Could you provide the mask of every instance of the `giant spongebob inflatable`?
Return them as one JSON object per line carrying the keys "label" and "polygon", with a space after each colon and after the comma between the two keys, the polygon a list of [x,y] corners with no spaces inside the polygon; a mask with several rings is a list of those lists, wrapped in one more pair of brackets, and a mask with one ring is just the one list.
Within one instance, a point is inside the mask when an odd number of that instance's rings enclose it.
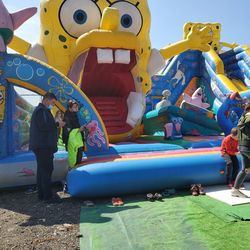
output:
{"label": "giant spongebob inflatable", "polygon": [[95,1],[89,0],[41,0],[40,21],[41,21],[40,40],[37,44],[32,45],[20,38],[14,37],[10,47],[20,53],[29,55],[47,63],[71,79],[91,100],[104,122],[111,142],[123,141],[139,135],[141,120],[145,110],[145,104],[146,94],[151,90],[151,76],[164,67],[165,60],[188,49],[208,51],[211,33],[209,26],[201,29],[193,25],[184,40],[159,50],[151,48],[150,35],[150,11],[146,0],[141,1],[133,0],[124,1],[104,0]]}
{"label": "giant spongebob inflatable", "polygon": [[[168,85],[168,100],[171,105],[145,114],[143,122],[146,135],[154,134],[166,124],[166,137],[180,138],[180,127],[182,132],[189,129],[205,132],[209,134],[221,133],[213,112],[184,101],[181,108],[175,106],[185,89],[196,87],[201,88],[206,100],[199,96],[199,104],[209,103],[213,110],[217,108],[217,115],[226,129],[235,124],[241,111],[241,97],[250,97],[249,49],[237,47],[220,54],[219,47],[220,24],[199,24],[189,23],[184,26],[184,40],[165,48],[159,50],[151,48],[149,35],[150,21],[150,12],[146,1],[62,0],[42,0],[41,5],[41,32],[40,41],[33,45],[15,36],[10,46],[21,53],[32,57],[6,53],[5,49],[13,34],[14,29],[31,15],[29,10],[24,11],[26,18],[20,20],[20,15],[9,14],[2,4],[0,20],[8,18],[9,22],[2,22],[0,33],[0,126],[0,188],[34,184],[36,173],[35,155],[30,152],[23,152],[23,142],[28,140],[27,127],[20,125],[28,123],[20,115],[27,115],[25,104],[14,110],[16,98],[13,84],[35,91],[40,94],[50,91],[57,95],[57,107],[64,112],[68,99],[74,99],[79,101],[81,108],[79,114],[80,124],[86,124],[89,131],[86,142],[84,161],[67,174],[67,154],[64,150],[55,154],[55,168],[53,180],[58,181],[67,178],[68,190],[71,196],[85,197],[112,196],[136,193],[143,193],[170,188],[187,188],[193,183],[199,182],[205,185],[221,184],[226,182],[225,163],[221,157],[219,147],[220,139],[196,142],[182,141],[183,147],[169,143],[109,145],[107,130],[111,141],[121,141],[138,135],[140,131],[140,122],[144,111],[145,99],[154,93],[154,87],[164,82],[164,91]],[[152,78],[154,85],[151,89],[151,76],[164,66],[165,59],[177,55],[170,60],[161,73]],[[231,91],[233,86],[242,90],[239,94],[235,92],[229,96],[224,96]],[[200,76],[199,82],[193,80]],[[228,123],[230,114],[233,119]]]}

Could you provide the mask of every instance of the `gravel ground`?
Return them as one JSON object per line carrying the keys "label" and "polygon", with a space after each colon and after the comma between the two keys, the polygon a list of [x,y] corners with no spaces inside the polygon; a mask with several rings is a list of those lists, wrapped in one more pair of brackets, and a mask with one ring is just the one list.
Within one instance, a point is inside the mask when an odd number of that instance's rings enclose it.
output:
{"label": "gravel ground", "polygon": [[69,195],[59,192],[59,187],[54,187],[53,190],[62,199],[62,203],[56,204],[47,204],[37,200],[37,194],[26,194],[25,190],[1,191],[0,194],[0,250],[20,249],[24,250],[35,249],[58,250],[67,249],[71,250],[76,249],[80,249],[79,244],[81,235],[79,230],[80,214],[80,210],[84,200],[70,198]]}

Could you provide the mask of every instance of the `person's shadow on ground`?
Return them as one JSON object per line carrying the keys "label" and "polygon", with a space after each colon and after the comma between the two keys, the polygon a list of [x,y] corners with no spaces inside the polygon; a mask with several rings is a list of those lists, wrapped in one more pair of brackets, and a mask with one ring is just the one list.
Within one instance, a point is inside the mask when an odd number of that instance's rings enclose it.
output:
{"label": "person's shadow on ground", "polygon": [[49,204],[38,200],[37,193],[26,194],[25,190],[21,190],[3,191],[0,192],[0,207],[7,210],[15,212],[20,214],[27,215],[27,220],[19,225],[22,226],[31,226],[40,225],[49,226],[53,225],[74,224],[79,224],[80,220],[80,216],[81,208],[87,209],[88,213],[92,210],[96,215],[90,218],[84,217],[81,222],[86,223],[105,223],[111,220],[113,220],[107,216],[102,215],[108,213],[113,213],[129,209],[137,208],[139,206],[127,206],[113,207],[111,203],[111,198],[102,199],[97,201],[97,204],[94,199],[94,206],[89,207],[85,205],[85,199],[79,199],[73,198],[68,195],[63,194],[63,193],[59,187],[53,187],[53,193],[57,192],[61,199],[61,203]]}

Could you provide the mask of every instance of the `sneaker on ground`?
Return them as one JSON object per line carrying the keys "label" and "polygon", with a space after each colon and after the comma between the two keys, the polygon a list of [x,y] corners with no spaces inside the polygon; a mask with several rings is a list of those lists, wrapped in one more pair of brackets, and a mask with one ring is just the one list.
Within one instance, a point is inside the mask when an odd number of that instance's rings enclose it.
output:
{"label": "sneaker on ground", "polygon": [[153,193],[148,193],[146,196],[148,200],[152,202],[155,201],[155,197],[154,197]]}
{"label": "sneaker on ground", "polygon": [[231,195],[234,197],[244,198],[248,198],[249,197],[240,191],[239,190],[239,189],[232,188]]}
{"label": "sneaker on ground", "polygon": [[33,194],[38,192],[36,188],[32,187],[28,188],[25,192],[25,194]]}
{"label": "sneaker on ground", "polygon": [[198,196],[199,194],[199,188],[197,184],[192,184],[191,187],[191,189],[190,189],[192,193],[193,196]]}
{"label": "sneaker on ground", "polygon": [[157,200],[162,200],[163,198],[161,194],[159,193],[155,193],[153,197]]}

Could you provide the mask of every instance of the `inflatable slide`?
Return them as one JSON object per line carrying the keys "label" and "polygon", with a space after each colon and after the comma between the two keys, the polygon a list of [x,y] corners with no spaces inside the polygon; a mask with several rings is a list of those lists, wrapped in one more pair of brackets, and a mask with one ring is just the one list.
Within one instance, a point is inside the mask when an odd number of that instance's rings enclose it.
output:
{"label": "inflatable slide", "polygon": [[[190,134],[190,127],[197,127],[189,122],[197,124],[197,115],[202,121],[205,113],[209,114],[209,122],[206,117],[206,122],[202,128],[195,129],[193,133],[204,135],[214,135],[215,131],[209,130],[212,124],[217,123],[217,127],[216,132],[218,135],[222,133],[228,134],[232,127],[236,126],[238,120],[242,112],[242,104],[245,99],[249,98],[249,64],[250,60],[249,55],[249,48],[245,46],[242,47],[233,45],[225,51],[219,51],[220,25],[217,23],[209,25],[214,33],[213,41],[209,52],[202,52],[191,50],[174,57],[165,69],[161,73],[152,77],[153,87],[151,92],[147,99],[147,104],[148,110],[155,108],[156,103],[160,101],[162,91],[167,89],[170,93],[167,98],[170,104],[180,107],[182,112],[179,112],[178,116],[184,118],[182,129],[184,134]],[[157,116],[155,111],[150,111],[144,117],[143,121],[146,128],[146,132],[152,134],[150,127],[156,126],[151,117]],[[157,128],[154,128],[154,133],[158,131],[162,133],[164,124],[169,121],[169,115],[165,114],[165,119],[158,119],[162,121]],[[200,94],[201,98],[200,105],[192,101],[196,92],[200,87],[201,92]],[[186,114],[191,110],[197,113],[192,115],[187,119]],[[184,34],[186,29],[195,24],[187,23],[184,27]],[[230,95],[234,92],[240,95]],[[183,101],[190,103],[183,105]],[[204,111],[205,103],[207,106]]]}

